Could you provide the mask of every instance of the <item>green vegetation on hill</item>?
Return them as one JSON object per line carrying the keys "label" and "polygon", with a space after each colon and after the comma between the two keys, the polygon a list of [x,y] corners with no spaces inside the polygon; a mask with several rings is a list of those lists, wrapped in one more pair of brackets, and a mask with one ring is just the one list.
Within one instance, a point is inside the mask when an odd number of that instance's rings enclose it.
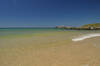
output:
{"label": "green vegetation on hill", "polygon": [[81,26],[84,27],[100,27],[100,23],[97,23],[93,24],[88,24]]}
{"label": "green vegetation on hill", "polygon": [[73,30],[100,30],[100,23],[95,23],[93,24],[87,24],[80,27],[73,27],[61,26],[56,26],[56,28],[66,29]]}

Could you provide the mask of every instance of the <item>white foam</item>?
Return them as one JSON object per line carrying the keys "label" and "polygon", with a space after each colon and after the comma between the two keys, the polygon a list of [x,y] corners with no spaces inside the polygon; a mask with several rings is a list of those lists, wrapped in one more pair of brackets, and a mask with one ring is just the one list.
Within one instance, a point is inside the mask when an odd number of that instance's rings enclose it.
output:
{"label": "white foam", "polygon": [[95,37],[100,36],[100,33],[96,33],[92,34],[88,34],[81,36],[77,38],[73,38],[72,41],[78,41],[85,40],[86,39]]}

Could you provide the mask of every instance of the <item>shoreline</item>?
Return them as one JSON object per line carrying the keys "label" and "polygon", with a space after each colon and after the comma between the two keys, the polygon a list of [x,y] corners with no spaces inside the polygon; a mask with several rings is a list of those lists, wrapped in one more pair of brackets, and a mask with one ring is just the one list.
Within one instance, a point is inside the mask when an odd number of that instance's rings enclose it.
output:
{"label": "shoreline", "polygon": [[90,38],[92,38],[100,36],[100,33],[95,33],[97,34],[89,34],[82,36],[75,38],[72,39],[72,41],[80,41]]}

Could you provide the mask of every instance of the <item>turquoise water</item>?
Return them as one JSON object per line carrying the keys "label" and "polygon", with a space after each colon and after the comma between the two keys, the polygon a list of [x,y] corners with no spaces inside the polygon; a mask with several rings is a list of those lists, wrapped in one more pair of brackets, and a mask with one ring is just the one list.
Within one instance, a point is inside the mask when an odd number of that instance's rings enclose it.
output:
{"label": "turquoise water", "polygon": [[0,31],[0,37],[13,36],[14,36],[18,35],[16,36],[21,35],[19,36],[24,35],[32,35],[38,33],[46,32],[53,31],[62,31],[62,29],[50,28],[1,28]]}
{"label": "turquoise water", "polygon": [[2,37],[6,37],[10,36],[8,37],[13,36],[21,36],[25,35],[23,36],[28,35],[33,35],[38,33],[39,34],[50,32],[65,32],[76,33],[80,33],[84,34],[89,33],[100,33],[100,30],[66,30],[62,29],[50,28],[0,28],[0,35],[1,39]]}

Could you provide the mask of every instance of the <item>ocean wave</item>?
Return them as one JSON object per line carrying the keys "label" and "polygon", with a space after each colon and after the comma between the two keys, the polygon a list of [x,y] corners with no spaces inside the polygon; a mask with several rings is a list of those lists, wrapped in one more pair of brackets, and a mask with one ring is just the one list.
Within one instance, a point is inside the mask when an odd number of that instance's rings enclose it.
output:
{"label": "ocean wave", "polygon": [[92,34],[88,34],[75,38],[72,39],[72,41],[81,41],[86,39],[95,37],[100,36],[100,33],[96,33]]}

